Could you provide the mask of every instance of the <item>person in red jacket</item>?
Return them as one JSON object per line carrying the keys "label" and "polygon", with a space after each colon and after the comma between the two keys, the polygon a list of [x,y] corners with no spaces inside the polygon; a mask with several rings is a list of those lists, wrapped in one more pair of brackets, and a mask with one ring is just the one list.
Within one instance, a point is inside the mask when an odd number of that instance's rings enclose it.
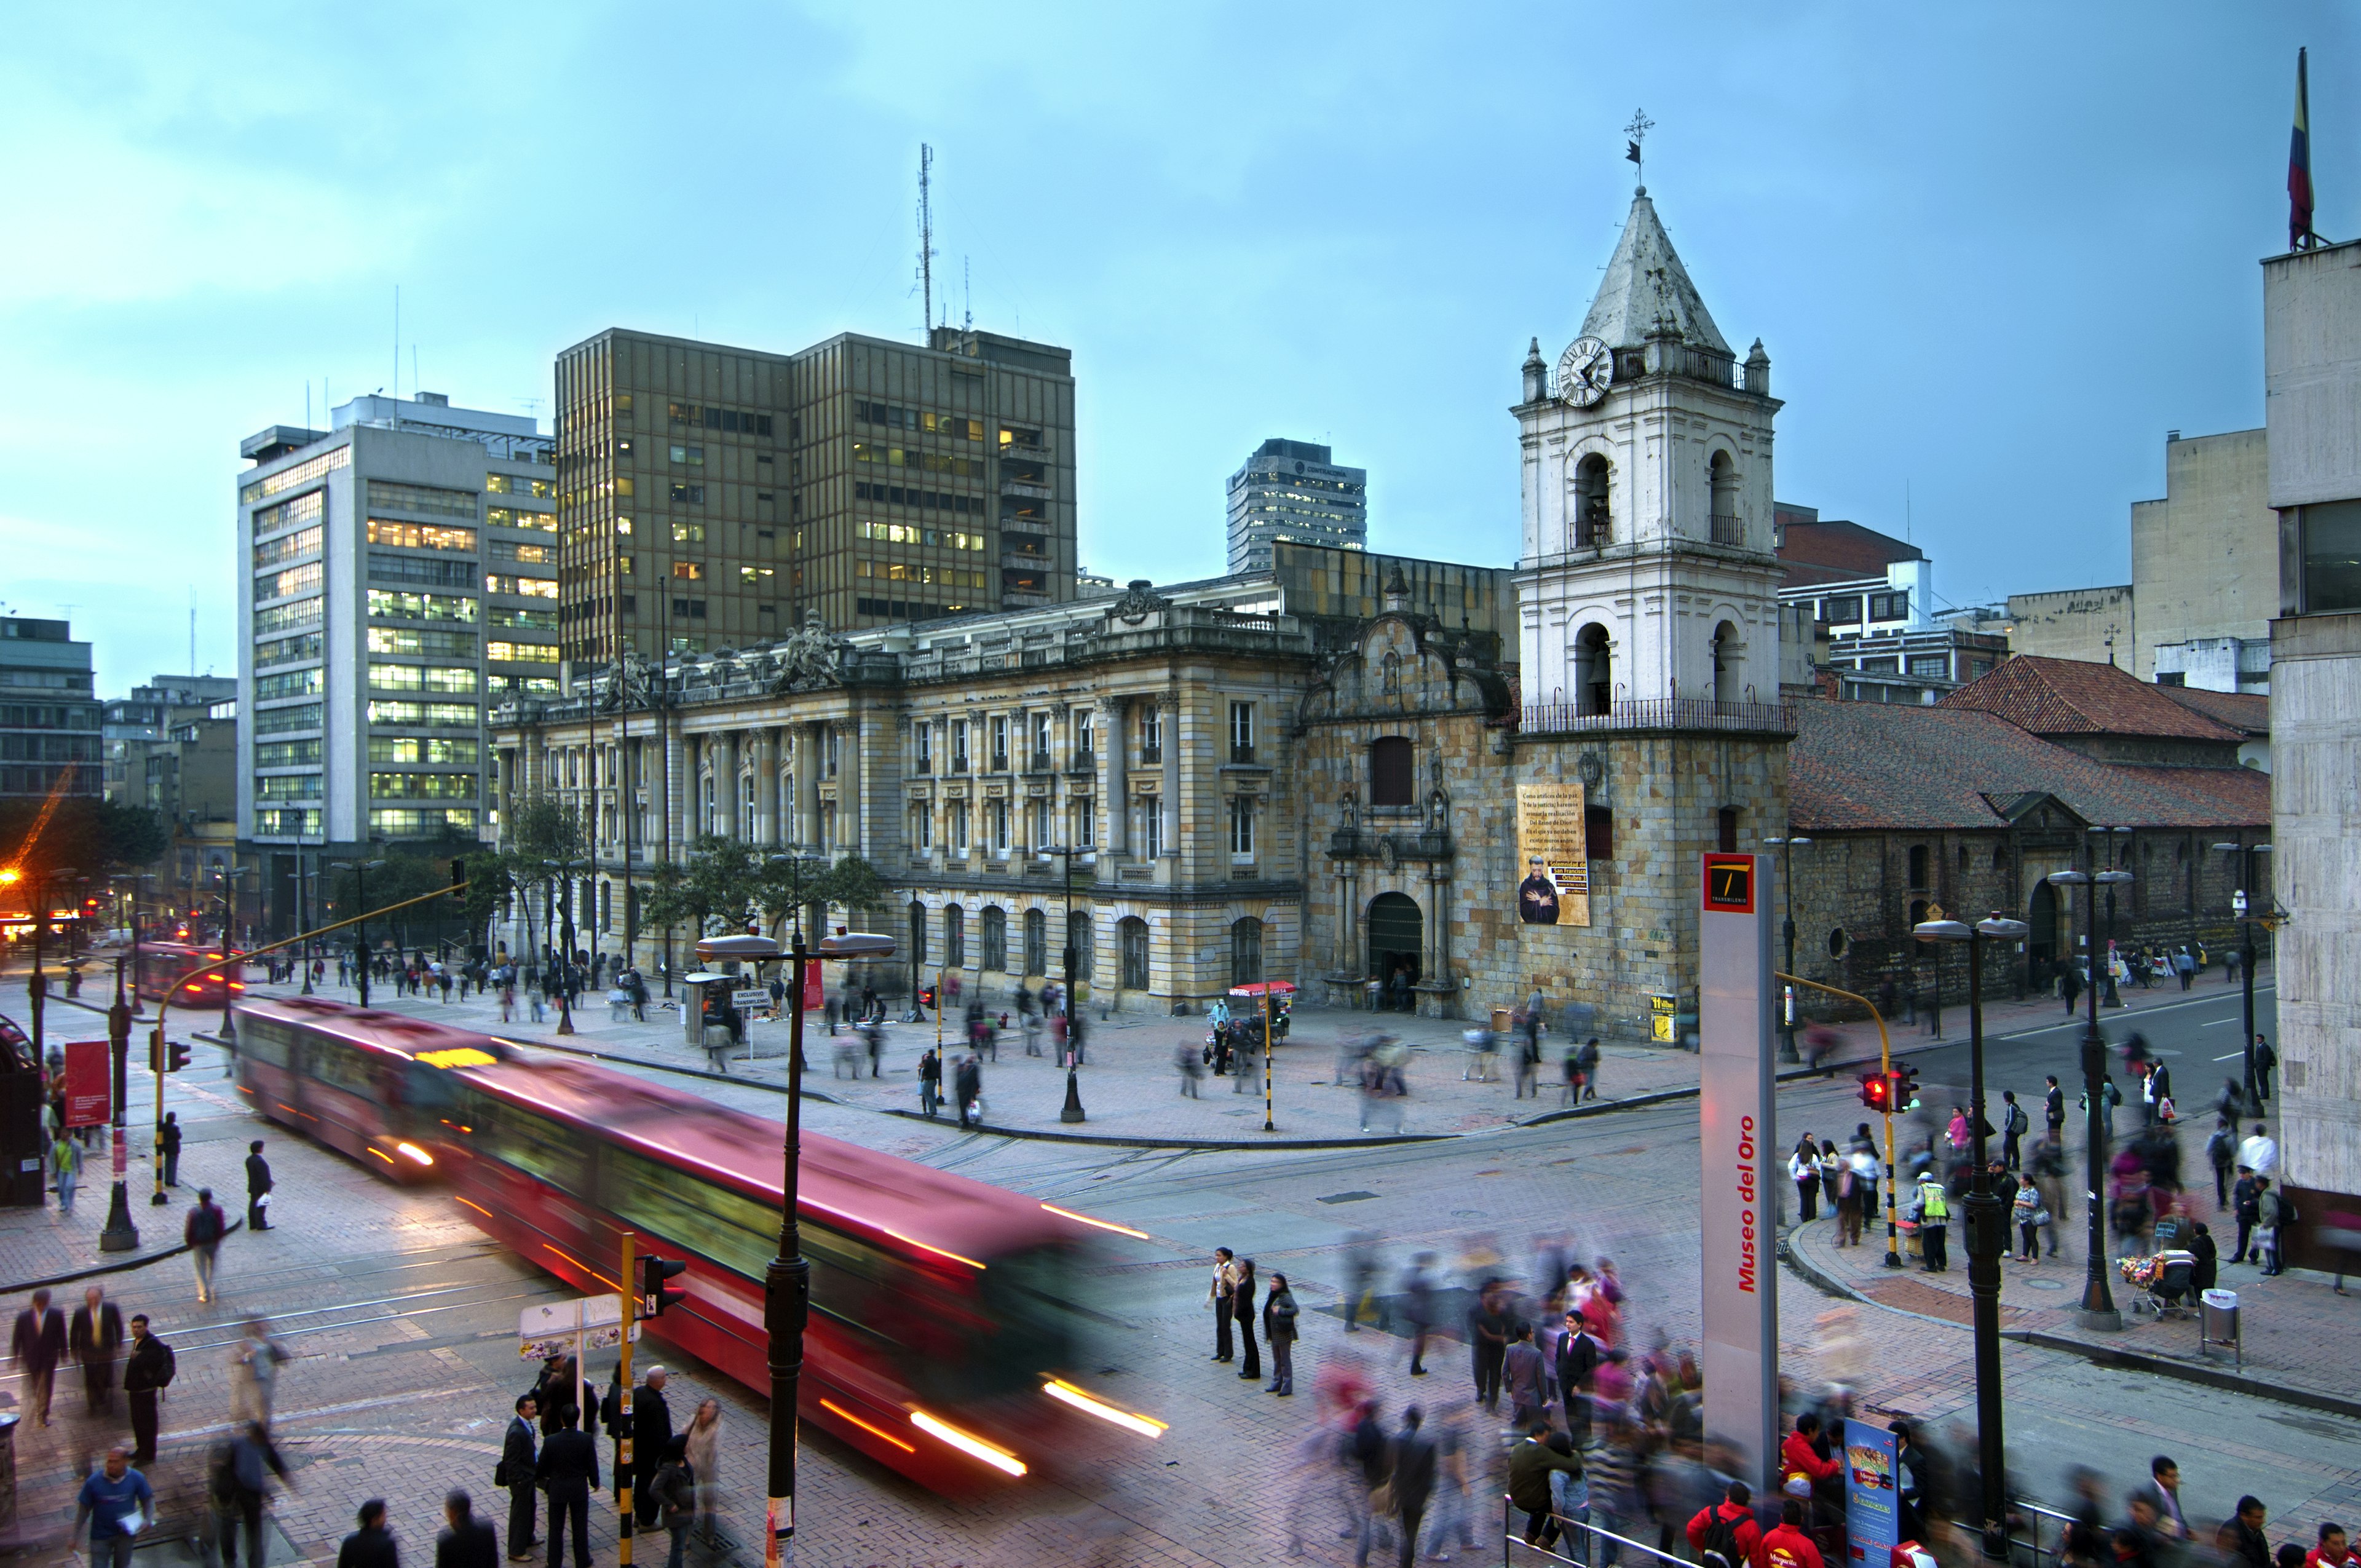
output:
{"label": "person in red jacket", "polygon": [[1753,1568],[1825,1568],[1822,1555],[1803,1527],[1804,1510],[1801,1501],[1789,1497],[1782,1501],[1780,1523],[1762,1538],[1752,1555]]}
{"label": "person in red jacket", "polygon": [[2317,1545],[2305,1554],[2305,1568],[2349,1568],[2358,1561],[2349,1546],[2345,1530],[2340,1523],[2324,1522],[2319,1527]]}
{"label": "person in red jacket", "polygon": [[1783,1483],[1799,1475],[1805,1476],[1816,1488],[1833,1484],[1842,1473],[1842,1465],[1835,1458],[1822,1458],[1815,1443],[1822,1424],[1817,1412],[1806,1411],[1796,1418],[1795,1427],[1784,1442],[1781,1451],[1781,1473]]}
{"label": "person in red jacket", "polygon": [[[1686,1537],[1705,1568],[1745,1568],[1754,1562],[1763,1536],[1750,1508],[1751,1489],[1742,1482],[1731,1482],[1722,1502],[1701,1510],[1686,1524]],[[1714,1564],[1708,1553],[1722,1558],[1722,1564]]]}

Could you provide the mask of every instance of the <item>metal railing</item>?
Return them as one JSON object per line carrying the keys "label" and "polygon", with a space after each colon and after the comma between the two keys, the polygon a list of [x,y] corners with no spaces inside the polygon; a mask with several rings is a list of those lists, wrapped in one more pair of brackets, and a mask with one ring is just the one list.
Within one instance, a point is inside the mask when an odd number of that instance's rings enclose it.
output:
{"label": "metal railing", "polygon": [[1743,521],[1738,515],[1716,512],[1709,515],[1709,542],[1721,545],[1739,546],[1746,543]]}
{"label": "metal railing", "polygon": [[1523,734],[1554,734],[1639,729],[1700,729],[1792,734],[1794,727],[1788,705],[1779,703],[1724,702],[1703,698],[1675,697],[1612,702],[1605,712],[1591,711],[1569,703],[1527,705],[1521,711],[1519,729]]}
{"label": "metal railing", "polygon": [[1501,1498],[1503,1511],[1502,1523],[1503,1568],[1511,1568],[1514,1563],[1551,1563],[1568,1564],[1570,1568],[1592,1568],[1608,1561],[1607,1552],[1637,1553],[1643,1563],[1695,1568],[1687,1560],[1582,1520],[1557,1514],[1557,1526],[1570,1539],[1579,1534],[1582,1555],[1575,1558],[1526,1541],[1516,1524],[1525,1513],[1504,1495]]}

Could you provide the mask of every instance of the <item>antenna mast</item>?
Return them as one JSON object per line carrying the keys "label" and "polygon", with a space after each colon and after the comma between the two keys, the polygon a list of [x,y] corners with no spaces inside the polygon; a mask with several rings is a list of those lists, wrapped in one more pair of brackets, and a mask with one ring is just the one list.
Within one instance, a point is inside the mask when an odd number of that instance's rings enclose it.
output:
{"label": "antenna mast", "polygon": [[934,324],[931,285],[931,263],[936,254],[932,242],[930,187],[931,146],[922,143],[919,172],[917,214],[920,242],[918,256],[918,280],[921,287],[923,313],[922,329],[929,334]]}
{"label": "antenna mast", "polygon": [[963,255],[962,267],[963,330],[972,331],[972,282],[969,258]]}

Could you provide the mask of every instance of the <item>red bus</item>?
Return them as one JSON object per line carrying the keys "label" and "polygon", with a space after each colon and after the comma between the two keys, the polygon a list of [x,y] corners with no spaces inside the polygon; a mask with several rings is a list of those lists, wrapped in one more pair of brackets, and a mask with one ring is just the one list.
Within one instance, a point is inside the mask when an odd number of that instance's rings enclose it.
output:
{"label": "red bus", "polygon": [[220,1008],[225,986],[233,996],[244,995],[243,964],[189,980],[190,972],[221,961],[225,955],[223,949],[175,942],[141,943],[136,965],[136,984],[139,995],[153,1002],[168,999],[173,1008]]}
{"label": "red bus", "polygon": [[[319,998],[286,997],[239,1003],[236,1082],[260,1113],[340,1150],[391,1180],[443,1179],[475,1225],[585,1293],[613,1291],[621,1230],[633,1230],[642,1251],[689,1259],[686,1298],[647,1328],[766,1395],[769,1390],[763,1278],[775,1252],[783,1183],[782,1125],[592,1065],[530,1062],[497,1038]],[[1115,1407],[1079,1386],[1093,1313],[1080,1300],[1095,1222],[951,1173],[809,1134],[803,1136],[799,1201],[802,1251],[810,1265],[810,1314],[799,1403],[803,1416],[876,1459],[934,1487],[959,1489],[1106,1454],[1107,1425],[1153,1438],[1162,1424]]]}

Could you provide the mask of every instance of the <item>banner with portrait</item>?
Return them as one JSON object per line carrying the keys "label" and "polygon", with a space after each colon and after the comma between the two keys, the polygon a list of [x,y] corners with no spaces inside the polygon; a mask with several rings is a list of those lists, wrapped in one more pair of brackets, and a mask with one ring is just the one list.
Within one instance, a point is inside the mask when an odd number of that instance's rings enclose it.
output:
{"label": "banner with portrait", "polygon": [[1586,790],[1581,783],[1528,782],[1517,784],[1517,834],[1520,882],[1516,894],[1520,922],[1528,926],[1588,927],[1590,923],[1586,834]]}

